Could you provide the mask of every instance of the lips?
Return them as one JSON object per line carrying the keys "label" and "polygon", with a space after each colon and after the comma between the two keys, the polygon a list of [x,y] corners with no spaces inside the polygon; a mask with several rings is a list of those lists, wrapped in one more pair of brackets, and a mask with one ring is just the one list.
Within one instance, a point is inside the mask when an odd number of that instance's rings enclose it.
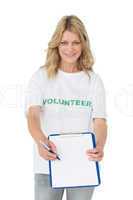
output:
{"label": "lips", "polygon": [[64,55],[68,57],[72,57],[76,55],[77,54],[65,54],[64,52]]}

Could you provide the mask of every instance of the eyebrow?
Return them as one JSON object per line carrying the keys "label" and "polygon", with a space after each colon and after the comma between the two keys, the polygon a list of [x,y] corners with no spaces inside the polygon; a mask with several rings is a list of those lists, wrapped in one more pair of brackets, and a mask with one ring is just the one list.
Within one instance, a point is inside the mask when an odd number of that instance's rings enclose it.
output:
{"label": "eyebrow", "polygon": [[[74,40],[71,42],[82,42],[79,40]],[[61,40],[61,42],[70,42],[66,40],[65,40]]]}

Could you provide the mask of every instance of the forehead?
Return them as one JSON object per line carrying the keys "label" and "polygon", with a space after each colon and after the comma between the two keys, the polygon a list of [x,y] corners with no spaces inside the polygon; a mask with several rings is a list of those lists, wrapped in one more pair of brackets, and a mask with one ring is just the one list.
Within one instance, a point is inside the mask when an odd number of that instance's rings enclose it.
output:
{"label": "forehead", "polygon": [[65,31],[64,32],[62,36],[62,40],[67,40],[71,41],[76,40],[80,40],[79,36],[77,36],[79,35],[75,33],[67,30]]}

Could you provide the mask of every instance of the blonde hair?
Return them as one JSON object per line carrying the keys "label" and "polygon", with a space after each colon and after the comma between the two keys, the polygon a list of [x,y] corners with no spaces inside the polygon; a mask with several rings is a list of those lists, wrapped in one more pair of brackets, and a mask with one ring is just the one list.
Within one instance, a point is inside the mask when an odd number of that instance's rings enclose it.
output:
{"label": "blonde hair", "polygon": [[91,70],[92,72],[92,65],[94,64],[94,60],[90,49],[90,44],[87,32],[83,23],[78,17],[74,15],[69,15],[71,16],[63,16],[59,22],[58,23],[55,31],[51,39],[48,44],[48,48],[46,58],[45,64],[41,67],[46,67],[47,73],[49,78],[52,78],[57,74],[59,66],[60,61],[60,57],[58,52],[58,48],[60,44],[60,42],[62,38],[63,33],[67,30],[75,33],[78,34],[79,37],[81,41],[82,47],[82,52],[78,60],[78,67],[77,65],[78,70],[82,70],[89,74],[88,71]]}

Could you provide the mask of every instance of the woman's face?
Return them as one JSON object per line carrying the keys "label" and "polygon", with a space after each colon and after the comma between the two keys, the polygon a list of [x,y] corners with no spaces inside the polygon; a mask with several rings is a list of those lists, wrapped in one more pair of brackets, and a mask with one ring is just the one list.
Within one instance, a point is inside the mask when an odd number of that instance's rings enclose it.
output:
{"label": "woman's face", "polygon": [[78,35],[77,34],[66,30],[63,34],[62,37],[58,50],[59,50],[59,54],[61,58],[61,62],[64,63],[72,64],[76,64],[77,61],[81,54],[82,50],[81,42]]}

